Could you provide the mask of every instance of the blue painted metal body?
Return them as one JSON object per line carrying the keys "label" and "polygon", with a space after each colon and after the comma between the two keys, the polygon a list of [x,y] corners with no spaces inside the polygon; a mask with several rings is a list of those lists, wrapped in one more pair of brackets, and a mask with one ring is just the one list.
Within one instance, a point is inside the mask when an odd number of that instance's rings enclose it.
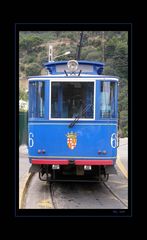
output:
{"label": "blue painted metal body", "polygon": [[[117,132],[117,123],[113,122],[109,123],[99,123],[95,121],[93,122],[85,122],[87,123],[80,122],[75,125],[72,129],[69,130],[68,123],[62,122],[58,123],[54,122],[51,123],[47,122],[35,122],[29,123],[29,133],[32,133],[34,143],[33,146],[29,148],[29,153],[30,157],[41,158],[60,159],[116,159],[116,148],[111,147],[111,138],[112,134]],[[73,149],[68,148],[67,141],[67,134],[72,132],[77,134],[77,146]],[[42,154],[38,153],[38,149],[45,149],[45,154]],[[97,151],[101,151],[100,155]],[[103,151],[107,151],[104,155]]]}
{"label": "blue painted metal body", "polygon": [[[117,122],[118,118],[117,111],[117,100],[118,94],[117,83],[115,89],[115,107],[116,113],[114,118],[100,118],[100,82],[104,80],[108,82],[117,82],[118,78],[116,78],[109,76],[101,76],[96,75],[95,66],[102,68],[103,68],[103,64],[94,62],[86,61],[79,61],[79,64],[90,64],[94,67],[92,75],[93,74],[97,76],[90,77],[92,76],[84,76],[80,75],[79,77],[75,76],[77,83],[78,80],[83,81],[89,77],[95,84],[94,111],[94,118],[90,120],[84,120],[80,119],[72,128],[69,128],[69,124],[75,119],[59,120],[61,119],[51,119],[49,112],[51,97],[50,99],[51,87],[51,81],[53,81],[55,77],[58,78],[58,82],[60,82],[60,79],[67,81],[73,81],[73,76],[60,76],[56,73],[55,68],[57,64],[67,64],[67,61],[57,63],[50,63],[46,64],[46,67],[52,69],[52,74],[45,77],[39,76],[29,78],[30,82],[41,81],[45,83],[45,89],[44,118],[28,118],[28,127],[29,157],[31,162],[32,158],[39,159],[44,159],[44,161],[47,159],[71,159],[75,160],[80,159],[89,159],[93,160],[98,159],[113,160],[115,164],[117,153]],[[77,140],[76,145],[74,149],[69,149],[67,142],[67,133],[75,133],[77,136]],[[38,153],[38,150],[45,150],[45,153]],[[29,101],[33,101],[30,95]]]}

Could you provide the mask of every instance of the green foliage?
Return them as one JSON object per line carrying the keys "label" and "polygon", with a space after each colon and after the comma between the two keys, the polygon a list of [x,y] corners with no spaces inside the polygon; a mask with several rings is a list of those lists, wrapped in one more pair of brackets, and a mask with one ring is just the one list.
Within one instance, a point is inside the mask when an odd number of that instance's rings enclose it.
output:
{"label": "green foliage", "polygon": [[29,65],[28,66],[26,69],[26,75],[28,76],[39,75],[41,71],[41,69],[42,69],[40,65],[36,63],[33,63]]}
{"label": "green foliage", "polygon": [[88,53],[86,57],[85,58],[85,59],[90,60],[97,61],[101,61],[101,53],[97,51],[93,50],[92,52]]}
{"label": "green foliage", "polygon": [[88,40],[88,44],[93,46],[96,47],[101,47],[101,41],[99,37],[96,38],[92,39],[90,39]]}
{"label": "green foliage", "polygon": [[36,60],[36,55],[35,57],[36,53],[35,55],[33,54],[26,56],[25,61],[25,63],[29,64],[35,62]]}
{"label": "green foliage", "polygon": [[128,111],[126,110],[122,110],[124,111],[120,111],[120,116],[119,127],[121,131],[121,137],[127,137],[128,135]]}
{"label": "green foliage", "polygon": [[22,100],[27,101],[28,99],[28,94],[26,89],[24,88],[20,88],[19,91],[19,100],[22,99]]}
{"label": "green foliage", "polygon": [[26,53],[30,53],[34,51],[34,49],[38,51],[39,50],[38,48],[42,42],[42,39],[40,37],[33,35],[24,36],[20,35],[19,46],[20,44],[20,50],[23,50],[28,52]]}

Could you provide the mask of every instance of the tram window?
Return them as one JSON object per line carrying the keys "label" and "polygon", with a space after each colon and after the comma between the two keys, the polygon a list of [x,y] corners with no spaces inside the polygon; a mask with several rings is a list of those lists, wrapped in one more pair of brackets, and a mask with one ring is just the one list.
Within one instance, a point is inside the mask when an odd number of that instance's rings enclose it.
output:
{"label": "tram window", "polygon": [[43,118],[44,116],[44,103],[45,93],[44,88],[45,90],[44,86],[44,82],[40,81],[38,82],[31,82],[29,86],[29,117],[32,118]]}
{"label": "tram window", "polygon": [[93,118],[93,112],[94,92],[94,82],[52,82],[51,91],[51,117],[54,118],[74,118],[77,116],[80,118]]}
{"label": "tram window", "polygon": [[101,95],[100,110],[100,114],[101,118],[114,118],[116,116],[115,111],[115,82],[101,82]]}

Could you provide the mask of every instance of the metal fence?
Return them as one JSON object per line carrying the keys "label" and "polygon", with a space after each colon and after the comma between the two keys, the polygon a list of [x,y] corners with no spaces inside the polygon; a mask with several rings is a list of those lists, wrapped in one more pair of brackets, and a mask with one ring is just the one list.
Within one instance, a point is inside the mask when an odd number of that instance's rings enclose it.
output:
{"label": "metal fence", "polygon": [[22,145],[28,145],[28,112],[19,112],[19,146]]}

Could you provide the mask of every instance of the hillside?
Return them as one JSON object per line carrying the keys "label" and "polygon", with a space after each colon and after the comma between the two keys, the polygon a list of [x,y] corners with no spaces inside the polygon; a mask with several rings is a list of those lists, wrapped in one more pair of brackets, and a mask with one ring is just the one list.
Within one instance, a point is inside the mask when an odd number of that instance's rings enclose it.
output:
{"label": "hillside", "polygon": [[[119,92],[119,109],[120,135],[125,138],[128,134],[128,33],[123,31],[109,31],[105,32],[99,31],[84,31],[80,58],[82,60],[86,60],[101,61],[105,63],[104,74],[114,75],[120,77]],[[63,56],[55,60],[65,60],[76,59],[78,47],[80,39],[80,32],[76,31],[51,31],[49,32],[45,31],[37,32],[33,31],[33,32],[26,31],[24,32],[20,32],[19,41],[19,73],[20,83],[25,80],[28,76],[42,74],[46,73],[43,67],[43,63],[48,61],[48,49],[49,45],[53,45],[53,50],[54,56],[57,56],[69,51],[72,53],[68,56]],[[20,98],[27,99],[27,96],[23,84],[20,84]]]}

